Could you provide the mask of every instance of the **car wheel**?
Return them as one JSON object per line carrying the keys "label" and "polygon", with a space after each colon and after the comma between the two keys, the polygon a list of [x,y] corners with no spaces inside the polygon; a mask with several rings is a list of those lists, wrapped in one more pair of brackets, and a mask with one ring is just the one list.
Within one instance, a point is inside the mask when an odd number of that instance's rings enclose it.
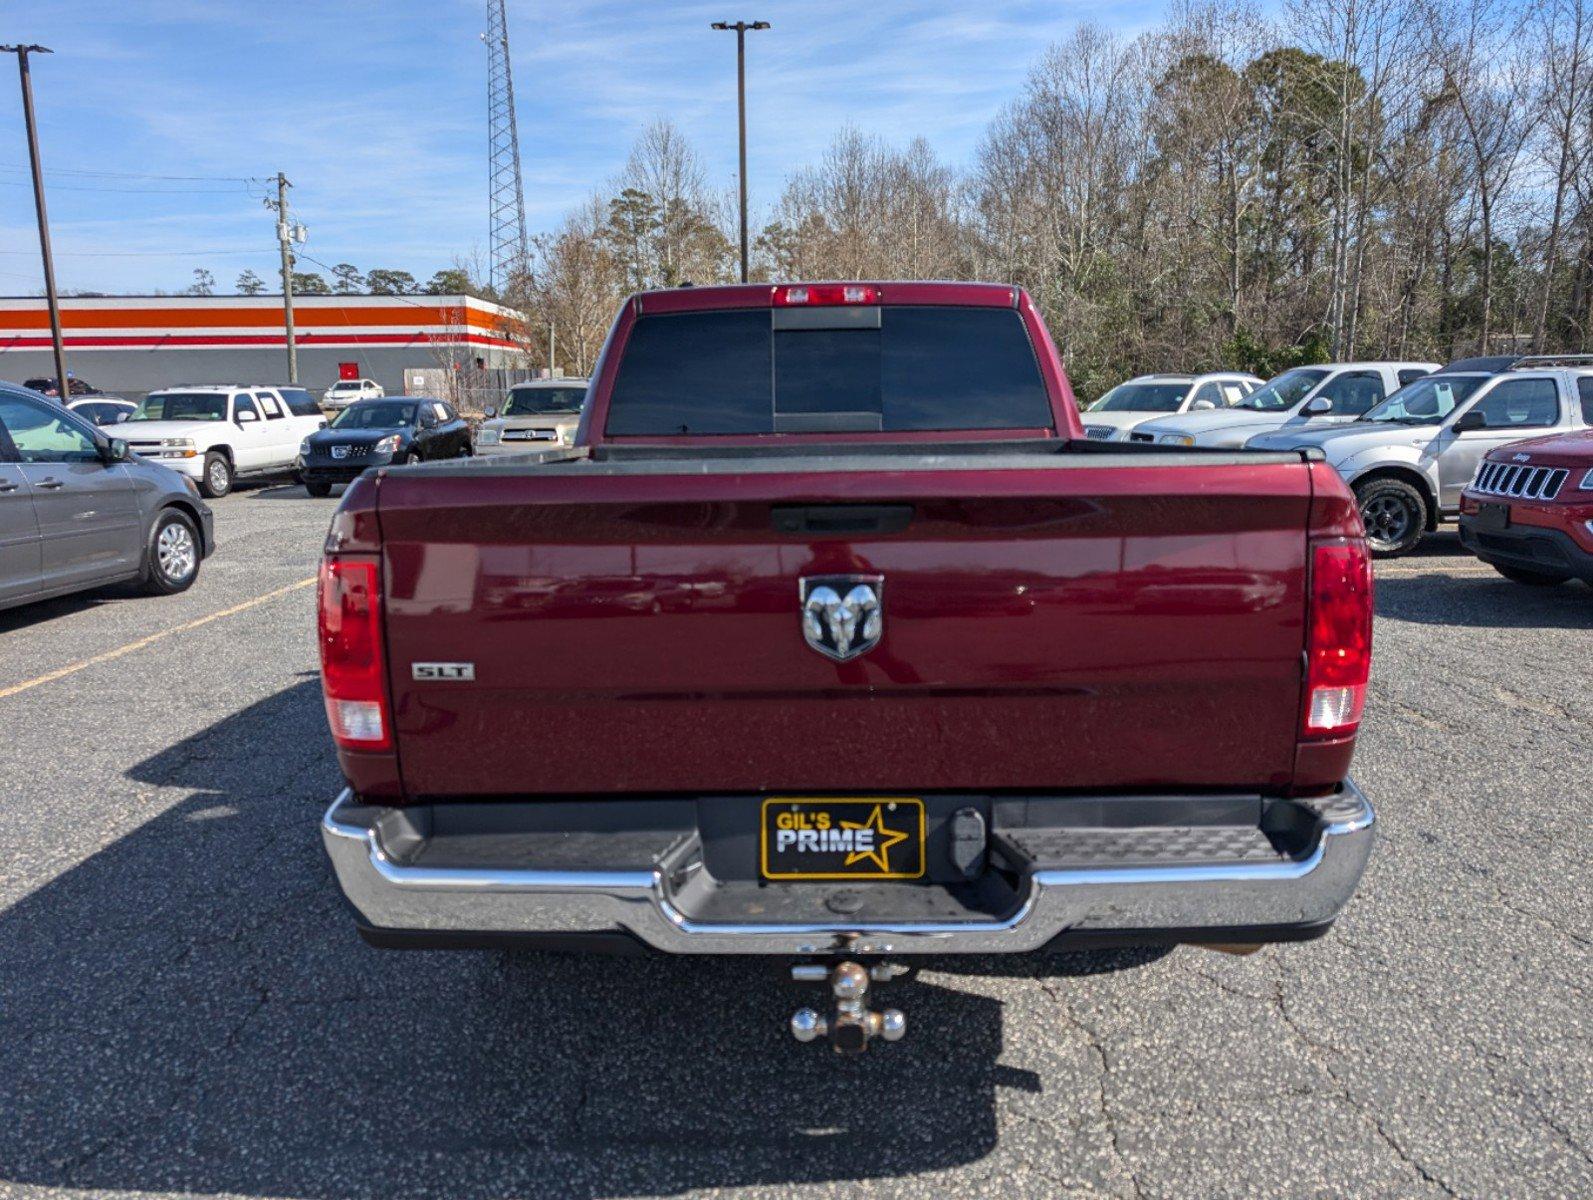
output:
{"label": "car wheel", "polygon": [[231,463],[225,455],[215,451],[206,454],[200,488],[202,494],[208,498],[218,498],[227,495],[233,487],[234,476]]}
{"label": "car wheel", "polygon": [[422,462],[421,456],[417,453],[412,451],[407,453],[403,461],[405,465],[413,465]]}
{"label": "car wheel", "polygon": [[1514,582],[1534,586],[1555,586],[1567,582],[1571,576],[1566,574],[1550,572],[1492,563],[1495,570],[1505,578]]}
{"label": "car wheel", "polygon": [[1427,523],[1427,504],[1419,490],[1410,484],[1396,478],[1383,478],[1370,481],[1354,490],[1365,528],[1369,547],[1378,557],[1396,557],[1410,552],[1424,536]]}
{"label": "car wheel", "polygon": [[178,509],[166,509],[160,514],[155,523],[146,552],[144,591],[159,596],[185,591],[196,579],[200,563],[199,539],[193,522]]}
{"label": "car wheel", "polygon": [[312,482],[306,481],[304,485],[308,495],[317,498],[324,498],[330,495],[332,485],[325,482]]}

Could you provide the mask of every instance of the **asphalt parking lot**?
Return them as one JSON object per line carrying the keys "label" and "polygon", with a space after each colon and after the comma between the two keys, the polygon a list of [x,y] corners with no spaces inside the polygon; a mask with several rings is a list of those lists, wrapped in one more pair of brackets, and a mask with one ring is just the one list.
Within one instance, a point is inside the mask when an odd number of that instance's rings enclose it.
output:
{"label": "asphalt parking lot", "polygon": [[1382,838],[1356,900],[1326,939],[1237,958],[1197,949],[941,964],[889,989],[912,1023],[908,1039],[852,1062],[789,1041],[785,1018],[815,994],[787,982],[775,963],[371,951],[356,939],[321,854],[315,822],[339,785],[315,681],[311,575],[333,502],[284,485],[248,488],[214,504],[221,549],[186,595],[154,600],[110,590],[0,614],[0,789],[0,1196],[78,1193],[282,1197],[646,1196],[744,1188],[761,1195],[1582,1196],[1593,1194],[1593,589],[1530,589],[1502,581],[1442,534],[1419,556],[1379,567],[1377,669],[1356,774],[1380,810]]}

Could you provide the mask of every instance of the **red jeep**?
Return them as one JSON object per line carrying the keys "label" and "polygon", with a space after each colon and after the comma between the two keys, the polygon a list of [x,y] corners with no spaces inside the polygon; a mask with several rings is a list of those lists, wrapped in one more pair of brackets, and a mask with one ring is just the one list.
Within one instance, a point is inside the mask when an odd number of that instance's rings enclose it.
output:
{"label": "red jeep", "polygon": [[1531,585],[1556,585],[1576,577],[1593,585],[1593,431],[1580,431],[1512,443],[1491,452],[1480,465],[1477,475],[1461,496],[1460,533],[1462,544],[1510,580]]}

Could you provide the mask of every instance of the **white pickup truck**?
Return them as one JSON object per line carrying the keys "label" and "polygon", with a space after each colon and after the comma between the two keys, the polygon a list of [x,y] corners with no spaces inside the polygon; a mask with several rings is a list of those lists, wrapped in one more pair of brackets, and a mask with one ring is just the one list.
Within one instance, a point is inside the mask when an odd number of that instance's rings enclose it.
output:
{"label": "white pickup truck", "polygon": [[206,498],[226,495],[239,475],[285,472],[293,468],[301,441],[327,424],[308,392],[292,391],[286,396],[275,388],[253,385],[188,385],[150,393],[118,428],[132,451],[193,478]]}

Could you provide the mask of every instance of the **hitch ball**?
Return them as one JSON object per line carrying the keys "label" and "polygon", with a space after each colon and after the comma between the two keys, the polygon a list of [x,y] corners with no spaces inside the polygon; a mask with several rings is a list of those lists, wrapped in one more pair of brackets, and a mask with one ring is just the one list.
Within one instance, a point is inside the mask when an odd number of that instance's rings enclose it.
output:
{"label": "hitch ball", "polygon": [[879,1035],[884,1041],[893,1042],[900,1040],[906,1033],[906,1023],[905,1016],[899,1009],[886,1009],[880,1014],[881,1020]]}
{"label": "hitch ball", "polygon": [[796,1040],[803,1043],[811,1042],[827,1033],[827,1023],[823,1017],[812,1008],[803,1008],[796,1011],[790,1019],[790,1030]]}

